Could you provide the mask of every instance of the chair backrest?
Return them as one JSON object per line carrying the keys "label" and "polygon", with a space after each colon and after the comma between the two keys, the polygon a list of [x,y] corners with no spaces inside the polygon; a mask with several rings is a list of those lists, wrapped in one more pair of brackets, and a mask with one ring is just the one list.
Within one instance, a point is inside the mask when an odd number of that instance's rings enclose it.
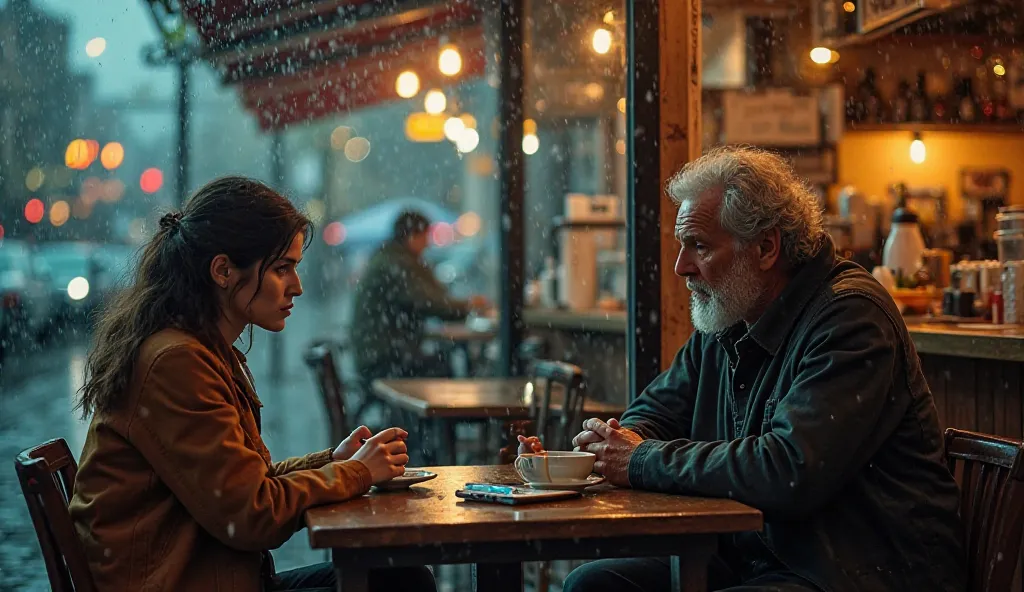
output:
{"label": "chair backrest", "polygon": [[948,466],[960,485],[960,514],[964,529],[969,571],[969,591],[974,592],[1002,592],[1010,590],[1020,551],[1024,520],[1024,445],[1021,441],[949,428],[945,433],[945,446]]}
{"label": "chair backrest", "polygon": [[[582,369],[569,363],[547,360],[538,360],[532,366],[530,376],[535,389],[531,406],[531,418],[534,422],[534,432],[543,438],[545,448],[551,450],[563,450],[568,449],[572,436],[579,430],[586,393],[585,377]],[[555,422],[551,407],[552,394],[556,386],[560,387],[563,397],[561,406],[562,410]]]}
{"label": "chair backrest", "polygon": [[304,354],[304,360],[313,372],[315,380],[320,391],[323,403],[328,416],[331,440],[335,445],[350,434],[345,405],[345,388],[336,362],[335,353],[341,349],[341,344],[325,340],[312,343]]}
{"label": "chair backrest", "polygon": [[22,451],[15,459],[15,467],[43,555],[51,587],[56,592],[92,592],[95,587],[82,544],[75,530],[68,508],[77,470],[77,464],[65,440],[55,439],[30,449]]}

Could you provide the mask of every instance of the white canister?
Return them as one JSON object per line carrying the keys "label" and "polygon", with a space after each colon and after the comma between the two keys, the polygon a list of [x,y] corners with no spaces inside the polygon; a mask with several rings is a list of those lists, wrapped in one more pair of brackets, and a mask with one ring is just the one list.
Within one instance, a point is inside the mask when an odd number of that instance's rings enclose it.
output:
{"label": "white canister", "polygon": [[896,277],[898,284],[902,286],[904,281],[913,277],[923,266],[923,257],[925,246],[916,214],[905,208],[900,208],[894,213],[890,232],[885,242],[883,252],[883,265],[891,270]]}

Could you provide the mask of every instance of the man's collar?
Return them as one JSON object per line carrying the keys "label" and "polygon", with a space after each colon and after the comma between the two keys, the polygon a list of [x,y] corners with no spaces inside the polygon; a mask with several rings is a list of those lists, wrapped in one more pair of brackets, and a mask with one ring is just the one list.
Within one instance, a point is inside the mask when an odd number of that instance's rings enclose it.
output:
{"label": "man's collar", "polygon": [[836,262],[835,247],[830,237],[826,236],[821,242],[817,252],[797,270],[779,296],[771,303],[763,314],[749,329],[748,336],[774,357],[799,316],[833,268]]}

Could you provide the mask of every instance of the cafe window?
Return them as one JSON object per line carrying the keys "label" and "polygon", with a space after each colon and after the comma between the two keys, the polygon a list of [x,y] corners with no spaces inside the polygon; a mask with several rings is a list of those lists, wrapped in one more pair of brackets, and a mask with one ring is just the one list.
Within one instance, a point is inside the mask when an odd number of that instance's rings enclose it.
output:
{"label": "cafe window", "polygon": [[562,2],[547,0],[528,1],[524,138],[526,179],[524,243],[527,280],[524,316],[528,337],[539,341],[546,357],[575,363],[588,374],[588,398],[625,404],[628,400],[626,373],[626,280],[625,210],[626,190],[625,143],[625,79],[626,73],[625,2]]}

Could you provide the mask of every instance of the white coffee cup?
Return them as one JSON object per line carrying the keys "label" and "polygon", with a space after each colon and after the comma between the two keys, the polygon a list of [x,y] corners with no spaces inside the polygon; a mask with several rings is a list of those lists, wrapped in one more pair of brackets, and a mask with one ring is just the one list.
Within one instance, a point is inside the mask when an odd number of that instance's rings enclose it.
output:
{"label": "white coffee cup", "polygon": [[561,483],[585,480],[592,472],[596,457],[593,453],[587,452],[563,451],[548,451],[550,452],[520,454],[514,462],[514,467],[520,478],[529,483]]}

